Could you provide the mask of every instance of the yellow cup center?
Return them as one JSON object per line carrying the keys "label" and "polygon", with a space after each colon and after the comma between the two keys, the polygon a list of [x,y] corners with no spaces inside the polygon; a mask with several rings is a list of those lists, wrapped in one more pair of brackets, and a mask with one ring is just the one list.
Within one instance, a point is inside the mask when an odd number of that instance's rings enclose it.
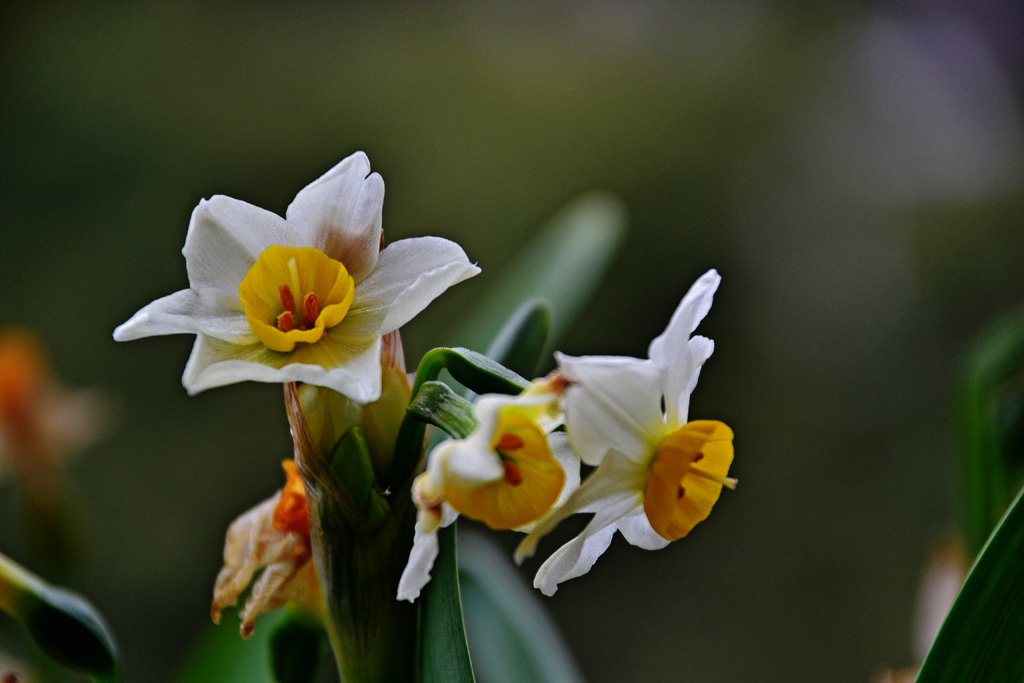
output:
{"label": "yellow cup center", "polygon": [[692,421],[666,436],[658,447],[646,482],[644,496],[644,510],[654,530],[670,542],[686,536],[695,525],[707,517],[720,495],[723,485],[733,489],[737,481],[727,476],[733,457],[733,432],[726,424],[716,421]]}
{"label": "yellow cup center", "polygon": [[319,249],[302,247],[297,248],[274,245],[263,251],[239,285],[238,291],[250,328],[267,347],[277,352],[291,352],[298,343],[312,343],[318,341],[327,330],[341,322],[349,310],[354,294],[354,282],[342,263],[330,258]]}
{"label": "yellow cup center", "polygon": [[502,463],[504,472],[502,479],[480,486],[466,489],[449,486],[445,488],[444,499],[462,515],[484,522],[493,529],[512,529],[537,521],[549,511],[557,500],[565,481],[565,473],[553,455],[545,433],[535,422],[521,413],[509,407],[501,410],[496,428],[489,446]]}

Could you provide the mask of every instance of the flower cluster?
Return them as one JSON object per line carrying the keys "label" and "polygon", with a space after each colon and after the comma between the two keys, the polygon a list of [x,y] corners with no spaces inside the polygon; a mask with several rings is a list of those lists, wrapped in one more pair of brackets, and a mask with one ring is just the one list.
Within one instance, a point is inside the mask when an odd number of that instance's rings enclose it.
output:
{"label": "flower cluster", "polygon": [[[691,334],[709,310],[721,277],[713,269],[702,276],[682,299],[665,331],[651,343],[647,359],[601,356],[571,357],[556,353],[558,370],[514,399],[490,395],[480,396],[474,408],[478,426],[467,438],[442,443],[432,452],[428,469],[414,483],[414,499],[419,509],[414,548],[400,585],[398,598],[414,600],[429,577],[429,570],[437,551],[436,530],[454,520],[457,513],[486,522],[491,528],[527,531],[514,556],[518,563],[533,555],[540,539],[573,513],[594,513],[587,527],[543,562],[533,584],[546,595],[554,594],[560,582],[585,574],[608,547],[617,529],[632,544],[653,551],[685,536],[709,514],[723,487],[734,488],[736,480],[727,476],[733,459],[732,430],[722,422],[705,420],[687,421],[689,399],[701,368],[714,349],[712,340]],[[595,468],[579,488],[579,461]],[[565,473],[555,472],[553,452]],[[550,431],[563,424],[565,432]]]}
{"label": "flower cluster", "polygon": [[[736,485],[728,475],[733,456],[732,431],[720,421],[687,421],[689,397],[714,343],[692,333],[708,311],[720,279],[713,269],[700,278],[683,298],[665,331],[651,343],[647,359],[556,354],[557,370],[515,395],[483,394],[472,405],[436,383],[441,368],[425,357],[413,382],[407,378],[399,329],[450,286],[480,272],[457,244],[437,237],[406,238],[385,247],[381,223],[384,183],[361,152],[348,157],[298,194],[283,217],[221,195],[200,203],[193,212],[184,248],[189,287],[148,304],[113,333],[118,341],[178,332],[197,335],[182,381],[189,393],[244,380],[283,383],[296,460],[286,461],[287,485],[279,492],[239,517],[229,528],[212,608],[214,621],[241,596],[260,570],[242,613],[242,634],[250,635],[257,615],[291,602],[320,617],[344,666],[373,667],[383,678],[408,676],[408,669],[375,644],[416,623],[410,605],[426,585],[439,548],[438,531],[461,516],[527,534],[514,554],[518,563],[533,554],[541,538],[575,512],[594,514],[586,528],[543,562],[534,585],[550,596],[561,582],[589,571],[618,530],[633,545],[654,550],[682,537],[708,515],[723,488]],[[456,353],[481,383],[463,382],[475,392],[497,385],[515,394],[526,382],[494,362],[466,350],[440,349],[437,353]],[[452,435],[426,456],[425,422],[434,422]],[[450,404],[450,419],[417,404],[419,393]],[[581,464],[594,468],[581,485]]]}

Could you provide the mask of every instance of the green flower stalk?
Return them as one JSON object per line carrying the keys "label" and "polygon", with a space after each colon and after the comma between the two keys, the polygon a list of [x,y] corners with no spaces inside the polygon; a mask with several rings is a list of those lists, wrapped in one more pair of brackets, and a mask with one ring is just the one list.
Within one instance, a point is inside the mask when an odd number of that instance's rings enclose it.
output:
{"label": "green flower stalk", "polygon": [[324,623],[343,680],[355,682],[413,680],[415,673],[416,613],[412,606],[395,601],[395,591],[413,539],[409,534],[416,515],[407,488],[400,488],[386,502],[372,472],[368,448],[357,426],[348,431],[336,447],[332,463],[320,449],[305,417],[295,384],[286,384],[285,402],[295,444],[295,460],[305,488],[312,553],[323,597]]}

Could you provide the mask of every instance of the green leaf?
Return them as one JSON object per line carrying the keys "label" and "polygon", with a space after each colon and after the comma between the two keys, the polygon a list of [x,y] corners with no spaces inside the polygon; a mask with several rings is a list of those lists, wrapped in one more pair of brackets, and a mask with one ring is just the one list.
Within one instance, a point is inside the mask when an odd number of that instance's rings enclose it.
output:
{"label": "green leaf", "polygon": [[325,633],[320,625],[298,615],[290,615],[275,627],[271,634],[270,641],[271,667],[275,683],[312,683],[316,678],[325,654]]}
{"label": "green leaf", "polygon": [[357,426],[351,428],[340,440],[332,456],[331,465],[359,508],[366,516],[371,526],[379,526],[385,519],[390,509],[388,503],[378,492],[369,445],[362,429]]}
{"label": "green leaf", "polygon": [[408,408],[409,413],[418,417],[425,422],[432,424],[442,429],[454,438],[465,438],[472,432],[477,424],[472,412],[472,403],[455,393],[448,385],[438,381],[431,381],[423,384],[415,399]]}
{"label": "green leaf", "polygon": [[1024,651],[1021,647],[1021,639],[1024,632],[1024,538],[1024,505],[1022,492],[1016,499],[979,555],[925,660],[917,679],[918,683],[986,683],[1024,680]]}
{"label": "green leaf", "polygon": [[414,398],[424,382],[437,380],[442,370],[448,370],[454,379],[464,386],[478,393],[494,393],[517,394],[530,385],[529,381],[497,362],[480,353],[464,348],[442,348],[431,349],[421,360],[411,394]]}
{"label": "green leaf", "polygon": [[208,625],[203,630],[177,678],[175,683],[206,683],[213,681],[220,683],[273,683],[270,667],[270,646],[271,636],[282,623],[291,618],[284,610],[261,615],[251,639],[242,640],[237,627]]}
{"label": "green leaf", "polygon": [[475,681],[464,627],[457,567],[456,530],[457,522],[439,531],[439,553],[432,570],[432,579],[425,588],[419,602],[420,674],[420,683],[471,683]]}
{"label": "green leaf", "polygon": [[598,284],[625,233],[628,217],[624,203],[616,196],[606,193],[591,193],[577,199],[567,205],[553,217],[530,246],[516,257],[514,266],[504,271],[499,282],[482,301],[474,314],[464,319],[453,338],[471,349],[484,349],[524,298],[535,297],[548,301],[552,312],[549,344],[554,344],[573,323]]}
{"label": "green leaf", "polygon": [[1021,463],[1010,458],[1004,448],[1006,427],[1000,420],[1008,390],[1020,393],[1020,373],[1024,365],[1024,313],[1017,312],[998,321],[986,330],[966,355],[959,382],[959,466],[961,486],[961,523],[970,551],[977,553],[1021,484]]}
{"label": "green leaf", "polygon": [[331,459],[331,465],[349,492],[357,506],[365,513],[370,508],[370,496],[375,479],[368,444],[361,428],[353,427],[340,439]]}
{"label": "green leaf", "polygon": [[515,372],[527,377],[533,376],[536,371],[547,341],[551,322],[551,307],[545,300],[535,298],[523,302],[511,315],[494,338],[487,350],[485,355]]}
{"label": "green leaf", "polygon": [[471,530],[464,530],[458,537],[463,549],[459,570],[462,600],[471,654],[479,679],[487,683],[582,683],[583,679],[564,642],[535,592],[512,567],[507,556],[488,538]]}
{"label": "green leaf", "polygon": [[101,615],[86,599],[74,592],[49,584],[0,553],[0,609],[21,622],[40,649],[51,659],[67,668],[91,675],[98,680],[117,681],[117,651],[112,633]]}

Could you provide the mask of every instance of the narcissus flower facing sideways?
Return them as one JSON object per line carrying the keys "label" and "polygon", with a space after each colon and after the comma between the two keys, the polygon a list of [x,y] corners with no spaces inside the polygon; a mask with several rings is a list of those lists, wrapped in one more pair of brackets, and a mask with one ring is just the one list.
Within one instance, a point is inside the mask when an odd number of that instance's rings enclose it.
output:
{"label": "narcissus flower facing sideways", "polygon": [[312,558],[309,521],[307,513],[305,491],[292,460],[282,462],[288,480],[282,490],[240,516],[229,526],[224,547],[224,565],[216,579],[211,615],[215,623],[219,623],[223,609],[234,605],[260,569],[264,572],[255,583],[240,615],[242,636],[247,639],[252,633],[256,616],[293,603],[310,614],[322,618],[321,592]]}
{"label": "narcissus flower facing sideways", "polygon": [[574,512],[595,514],[582,533],[559,549],[542,564],[533,584],[548,596],[556,593],[558,583],[587,573],[618,531],[632,544],[647,549],[658,549],[688,534],[696,524],[706,518],[724,486],[733,488],[737,481],[727,476],[733,457],[732,430],[718,421],[687,421],[689,398],[696,384],[700,368],[714,350],[711,339],[690,335],[709,310],[721,278],[713,269],[702,276],[685,295],[664,332],[651,343],[647,360],[622,357],[570,357],[557,353],[558,367],[570,384],[564,395],[567,428],[571,444],[584,462],[597,467],[559,510],[540,522],[522,542],[514,554],[517,563],[534,554],[539,539]]}
{"label": "narcissus flower facing sideways", "polygon": [[484,395],[477,400],[472,410],[478,425],[467,438],[446,441],[436,447],[430,457],[428,470],[416,479],[413,486],[413,499],[418,509],[413,548],[399,584],[398,599],[414,601],[430,578],[430,570],[438,552],[437,530],[453,522],[460,514],[485,523],[492,529],[527,531],[554,508],[562,504],[579,484],[579,459],[573,452],[564,433],[548,433],[562,422],[557,394],[550,391],[548,383],[541,381],[519,396]]}
{"label": "narcissus flower facing sideways", "polygon": [[182,332],[198,336],[182,380],[189,393],[245,380],[272,382],[299,381],[332,389],[362,404],[376,400],[381,394],[381,338],[409,321],[447,288],[479,272],[458,245],[442,238],[423,237],[400,240],[382,249],[381,218],[385,184],[378,173],[371,173],[367,156],[360,152],[348,157],[298,194],[283,217],[220,194],[200,203],[193,212],[184,249],[190,287],[150,303],[114,331],[118,341]]}

